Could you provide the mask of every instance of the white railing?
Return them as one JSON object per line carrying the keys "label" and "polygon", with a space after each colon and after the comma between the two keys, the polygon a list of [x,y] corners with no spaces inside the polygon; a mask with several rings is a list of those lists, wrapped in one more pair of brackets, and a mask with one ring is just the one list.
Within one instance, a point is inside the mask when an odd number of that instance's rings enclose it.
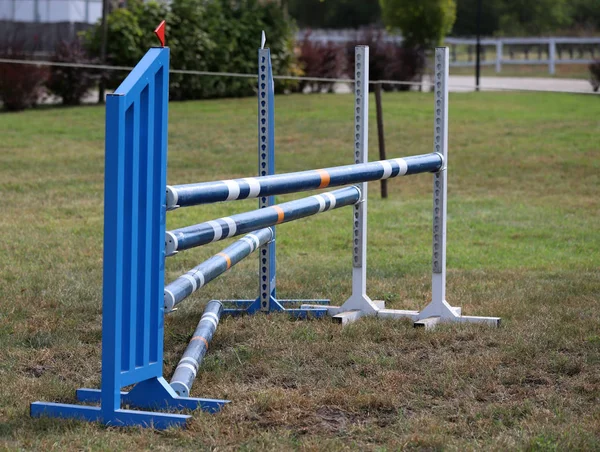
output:
{"label": "white railing", "polygon": [[[494,66],[496,72],[500,73],[503,65],[547,65],[549,74],[555,74],[557,64],[588,64],[600,59],[600,37],[553,37],[541,38],[519,37],[510,37],[506,38],[481,38],[482,52],[481,66]],[[451,67],[471,67],[475,65],[475,54],[476,38],[452,38],[445,38],[445,45],[450,46]],[[310,41],[342,43],[356,40],[357,30],[314,30],[310,31],[302,30],[296,35],[299,40],[304,39],[308,32]],[[401,43],[403,38],[398,35],[391,35],[383,32],[385,41]],[[459,58],[458,48],[467,46],[467,59]],[[494,58],[489,59],[487,51],[490,46],[494,49]],[[529,59],[529,53],[537,53],[537,58]],[[464,52],[460,52],[462,57]]]}
{"label": "white railing", "polygon": [[[517,38],[481,39],[482,48],[493,47],[495,51],[495,56],[493,60],[486,59],[481,61],[482,65],[494,66],[497,73],[501,72],[502,65],[547,65],[549,74],[555,74],[557,64],[590,64],[600,57],[600,38],[548,37],[550,38]],[[450,46],[451,56],[451,66],[474,66],[474,50],[476,43],[476,39],[446,38],[445,43]],[[465,45],[470,47],[471,51],[469,56],[473,56],[467,61],[458,61],[456,47]],[[529,54],[532,46],[537,47],[538,58],[529,60]],[[514,58],[515,53],[524,54],[524,58]],[[504,48],[508,48],[508,59],[505,54]],[[569,58],[563,58],[564,53],[568,53]],[[579,57],[573,57],[576,50]],[[545,53],[546,58],[541,58]],[[585,58],[587,52],[589,58]]]}

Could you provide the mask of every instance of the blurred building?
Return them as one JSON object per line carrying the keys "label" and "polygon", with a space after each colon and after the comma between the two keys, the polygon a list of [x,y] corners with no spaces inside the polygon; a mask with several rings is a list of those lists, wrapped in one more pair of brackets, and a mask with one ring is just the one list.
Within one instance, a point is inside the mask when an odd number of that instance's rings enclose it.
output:
{"label": "blurred building", "polygon": [[56,23],[62,22],[73,23],[86,23],[91,24],[96,22],[102,16],[102,0],[0,0],[0,20],[5,21],[17,22]]}
{"label": "blurred building", "polygon": [[[79,32],[87,30],[102,18],[103,0],[0,0],[0,45],[15,43],[20,47],[43,54],[52,52],[60,41],[70,41],[76,39]],[[109,11],[127,6],[127,0],[108,0]],[[153,0],[161,2],[167,2],[170,0]]]}
{"label": "blurred building", "polygon": [[102,17],[102,0],[0,0],[0,43],[18,43],[19,47],[45,54],[53,51],[59,41],[70,41],[76,38],[78,33],[89,28]]}

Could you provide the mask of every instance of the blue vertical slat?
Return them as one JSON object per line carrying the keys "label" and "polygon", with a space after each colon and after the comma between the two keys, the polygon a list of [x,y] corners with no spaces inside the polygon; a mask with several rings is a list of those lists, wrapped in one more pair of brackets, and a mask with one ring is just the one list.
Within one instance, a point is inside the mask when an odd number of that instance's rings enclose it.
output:
{"label": "blue vertical slat", "polygon": [[122,311],[123,267],[123,243],[124,235],[123,222],[124,184],[124,128],[125,118],[124,95],[108,95],[106,106],[105,169],[103,275],[102,379],[102,410],[106,413],[111,413],[120,408],[121,368]]}
{"label": "blue vertical slat", "polygon": [[134,332],[130,327],[131,317],[131,277],[132,261],[133,257],[131,247],[133,236],[131,222],[133,210],[132,209],[132,193],[133,189],[132,185],[133,149],[133,104],[126,109],[125,116],[125,146],[123,150],[124,156],[124,185],[123,228],[124,232],[123,257],[122,294],[121,300],[122,308],[122,342],[121,365],[121,372],[124,373],[130,371],[131,338]]}
{"label": "blue vertical slat", "polygon": [[[151,237],[155,237],[160,233],[161,207],[155,204],[156,196],[156,185],[158,181],[154,180],[155,172],[153,168],[156,166],[156,159],[160,160],[160,151],[156,147],[160,142],[160,134],[156,129],[160,129],[161,119],[162,115],[157,112],[157,105],[161,96],[162,76],[162,71],[159,70],[154,79],[154,103],[150,106],[153,113],[153,118],[154,126],[152,132],[154,145],[151,166],[151,170],[154,182],[151,188],[152,207],[151,232]],[[164,259],[160,252],[160,244],[156,241],[149,244],[151,249],[150,258],[152,265],[150,269],[150,300],[156,298],[159,287],[160,262]],[[159,329],[159,314],[152,303],[149,303],[150,315],[150,356],[149,358],[150,362],[157,362],[159,358],[157,333]],[[159,241],[164,243],[164,237]]]}
{"label": "blue vertical slat", "polygon": [[138,280],[141,276],[138,272],[139,253],[143,251],[143,244],[139,242],[145,238],[139,234],[138,225],[141,212],[139,203],[140,193],[139,181],[140,161],[140,97],[132,104],[133,114],[133,137],[130,151],[127,153],[131,155],[131,171],[129,174],[131,178],[131,205],[132,209],[130,213],[131,231],[132,238],[130,246],[131,258],[130,289],[130,295],[131,299],[130,303],[129,328],[130,334],[129,338],[130,342],[129,365],[129,369],[135,369],[136,343],[140,341],[137,321],[138,291]]}
{"label": "blue vertical slat", "polygon": [[161,207],[157,210],[158,220],[155,224],[160,225],[153,240],[155,246],[158,265],[156,278],[154,280],[156,293],[151,299],[154,305],[151,310],[157,314],[156,343],[156,361],[162,364],[163,356],[164,326],[164,280],[165,258],[165,244],[164,240],[166,229],[166,179],[167,157],[168,109],[168,64],[169,50],[163,51],[162,66],[157,72],[155,88],[156,92],[155,101],[155,124],[154,128],[155,134],[154,139],[155,153],[154,158],[155,162],[154,169],[154,204]]}
{"label": "blue vertical slat", "polygon": [[[152,170],[152,166],[154,161],[155,149],[153,129],[155,125],[155,92],[156,80],[153,76],[149,81],[148,88],[148,125],[147,136],[148,140],[147,157],[147,181],[146,192],[148,207],[146,218],[146,233],[153,237],[153,218],[154,212],[161,206],[156,206],[153,202],[153,197],[154,175]],[[144,338],[144,363],[147,365],[151,360],[151,331],[151,318],[152,306],[146,302],[145,305],[144,320],[146,327]],[[153,282],[151,269],[153,264],[153,245],[151,240],[146,240],[146,270],[145,274],[146,296],[148,300],[152,295],[152,286]]]}
{"label": "blue vertical slat", "polygon": [[140,145],[139,186],[140,195],[139,200],[139,229],[140,242],[138,266],[138,295],[137,318],[138,339],[136,346],[136,366],[139,367],[148,365],[149,335],[148,323],[150,310],[147,301],[150,295],[149,287],[150,283],[149,270],[151,266],[150,256],[151,250],[148,239],[149,227],[151,222],[152,202],[152,173],[150,164],[152,160],[152,136],[149,132],[151,125],[149,102],[149,97],[153,86],[151,77],[148,86],[142,91],[140,102]]}

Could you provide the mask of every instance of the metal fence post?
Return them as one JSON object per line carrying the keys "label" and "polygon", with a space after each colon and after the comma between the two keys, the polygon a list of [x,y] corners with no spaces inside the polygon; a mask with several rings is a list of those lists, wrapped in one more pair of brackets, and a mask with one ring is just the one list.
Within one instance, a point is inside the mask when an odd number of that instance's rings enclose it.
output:
{"label": "metal fence post", "polygon": [[[381,92],[382,90],[381,83],[377,83],[375,86],[376,114],[377,118],[378,141],[379,147],[379,156],[380,160],[386,160],[385,139],[383,119],[382,105]],[[383,178],[380,182],[381,187],[381,198],[388,198],[387,180]]]}
{"label": "metal fence post", "polygon": [[556,44],[555,40],[551,38],[548,43],[549,49],[548,53],[549,55],[549,64],[548,66],[549,70],[549,74],[553,75],[555,74]]}
{"label": "metal fence post", "polygon": [[500,73],[501,72],[501,68],[503,53],[503,42],[499,39],[496,43],[496,64],[495,62],[496,68],[495,67],[496,73]]}

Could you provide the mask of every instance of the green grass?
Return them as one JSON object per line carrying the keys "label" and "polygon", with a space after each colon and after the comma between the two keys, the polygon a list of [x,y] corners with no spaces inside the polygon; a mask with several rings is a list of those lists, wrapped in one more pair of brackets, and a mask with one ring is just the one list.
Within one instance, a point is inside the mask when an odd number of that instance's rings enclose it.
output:
{"label": "green grass", "polygon": [[[228,398],[233,402],[219,415],[195,413],[189,429],[164,432],[113,428],[79,422],[28,418],[29,403],[35,400],[74,402],[74,389],[100,385],[101,295],[104,109],[97,107],[41,109],[24,113],[0,115],[0,370],[0,436],[3,448],[96,450],[175,449],[329,449],[518,449],[535,450],[600,449],[600,152],[598,147],[600,104],[592,97],[556,94],[474,93],[450,95],[448,301],[468,314],[502,316],[504,325],[498,330],[474,325],[441,327],[433,331],[414,330],[408,322],[365,319],[344,329],[325,320],[296,322],[278,315],[222,320],[192,393],[197,396]],[[369,210],[369,295],[393,308],[420,309],[430,297],[431,239],[431,175],[390,180],[390,199],[378,199],[378,183],[371,183]],[[170,104],[169,183],[182,183],[253,175],[256,171],[256,112],[253,98]],[[338,304],[350,294],[351,224],[347,208],[278,227],[278,289],[280,297],[328,297]],[[343,95],[277,96],[277,170],[283,172],[351,163],[352,150],[352,97]],[[257,264],[252,257],[193,296],[181,310],[166,318],[165,375],[170,377],[207,299],[255,297]],[[399,157],[432,151],[432,94],[394,93],[383,96],[388,156]],[[254,208],[255,201],[181,209],[169,215],[169,228]],[[181,253],[167,262],[167,280],[171,280],[224,246],[213,245]],[[376,130],[370,129],[371,159],[376,159]]]}

